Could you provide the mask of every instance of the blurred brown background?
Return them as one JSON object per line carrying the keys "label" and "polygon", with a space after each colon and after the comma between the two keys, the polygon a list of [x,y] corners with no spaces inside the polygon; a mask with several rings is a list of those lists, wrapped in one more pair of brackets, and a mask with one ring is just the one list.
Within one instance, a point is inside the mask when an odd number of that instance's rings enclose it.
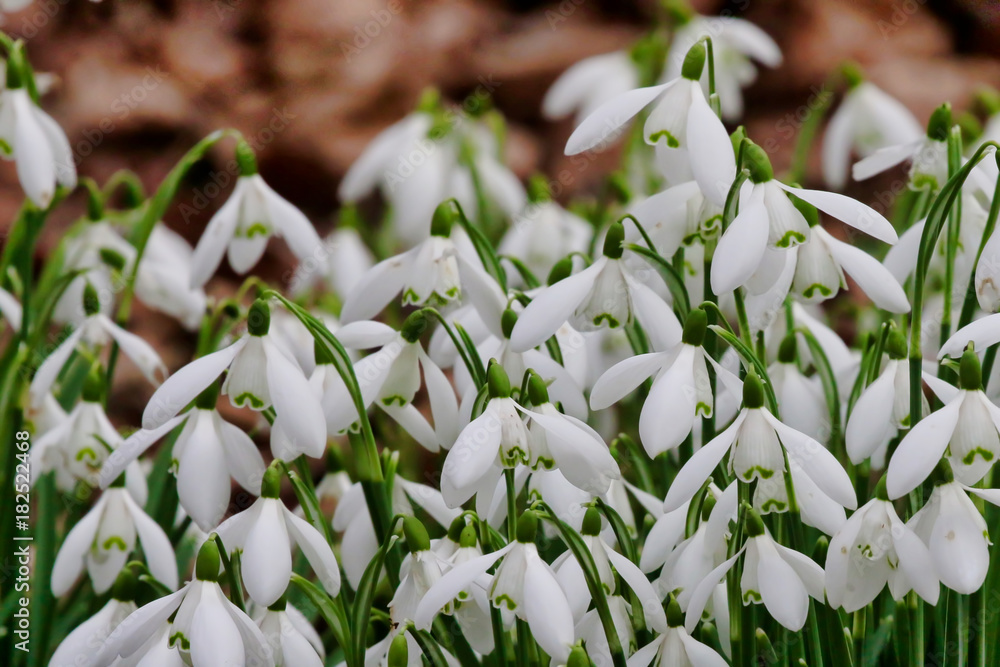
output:
{"label": "blurred brown background", "polygon": [[[584,57],[625,47],[649,27],[658,8],[654,1],[568,0],[557,2],[466,0],[106,0],[97,4],[80,0],[37,0],[23,11],[6,16],[4,30],[26,40],[35,70],[55,74],[55,83],[43,103],[66,130],[78,159],[78,171],[101,182],[122,166],[136,171],[151,191],[190,145],[216,128],[235,127],[257,142],[262,176],[309,215],[325,234],[337,207],[336,186],[348,166],[376,133],[411,110],[425,86],[434,85],[457,101],[480,86],[487,87],[510,122],[508,161],[521,177],[539,169],[556,174],[572,121],[553,125],[540,118],[539,105],[546,88],[565,68]],[[964,109],[978,84],[1000,85],[1000,3],[995,1],[847,0],[693,0],[693,7],[704,14],[731,13],[754,21],[774,37],[786,55],[780,70],[764,71],[747,95],[749,134],[760,144],[774,147],[775,168],[786,166],[798,126],[828,74],[847,58],[860,62],[875,82],[910,106],[922,122],[945,99]],[[168,223],[194,242],[231,187],[232,178],[220,171],[231,156],[231,145],[223,145],[211,163],[198,168],[168,216]],[[11,162],[0,165],[0,231],[5,233],[23,198]],[[132,327],[146,338],[186,341],[188,337],[169,320],[139,307]],[[55,217],[39,252],[50,250],[64,227],[83,211],[83,199],[74,197]],[[290,259],[282,243],[272,243],[257,272],[279,277]],[[608,154],[573,183],[571,190],[592,187],[615,159]],[[185,344],[159,346],[169,367],[176,368],[191,352]],[[872,201],[881,188],[877,179],[852,188],[851,194]],[[128,394],[129,381],[119,385],[140,409],[149,387]],[[216,196],[212,183],[221,180],[231,183]]]}

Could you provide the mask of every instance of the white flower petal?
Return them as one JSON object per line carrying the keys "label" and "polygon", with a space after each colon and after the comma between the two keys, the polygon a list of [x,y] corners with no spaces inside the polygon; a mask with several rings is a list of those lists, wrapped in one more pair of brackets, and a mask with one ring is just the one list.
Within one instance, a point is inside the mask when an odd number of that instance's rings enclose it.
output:
{"label": "white flower petal", "polygon": [[905,291],[888,270],[877,260],[860,249],[837,240],[826,234],[826,243],[832,257],[869,297],[879,307],[894,313],[906,313],[911,310]]}
{"label": "white flower petal", "polygon": [[84,568],[85,558],[95,540],[103,513],[103,508],[106,502],[103,495],[98,502],[70,531],[61,545],[53,566],[51,580],[52,592],[56,597],[60,597],[67,593],[79,577]]}
{"label": "white flower petal", "polygon": [[692,498],[697,491],[705,484],[731,447],[748,413],[744,409],[730,426],[694,454],[682,468],[669,488],[664,504],[664,512],[672,512]]}
{"label": "white flower petal", "polygon": [[341,320],[344,324],[359,320],[369,320],[380,312],[398,295],[407,279],[412,263],[412,259],[420,249],[419,245],[410,251],[384,260],[373,267],[361,278],[346,299],[341,312]]}
{"label": "white flower petal", "polygon": [[419,629],[428,629],[440,610],[457,597],[460,592],[466,589],[507,553],[517,545],[516,541],[496,551],[472,559],[454,567],[443,575],[426,593],[417,608],[413,621],[415,626]]}
{"label": "white flower petal", "polygon": [[1000,312],[979,319],[958,330],[942,345],[937,358],[942,359],[946,357],[960,357],[969,343],[973,342],[975,350],[984,350],[1000,341]]}
{"label": "white flower petal", "polygon": [[725,294],[746,283],[757,269],[766,249],[769,230],[768,215],[763,203],[764,188],[754,187],[748,201],[719,240],[711,266],[711,283],[713,291],[717,294]]}
{"label": "white flower petal", "polygon": [[852,176],[856,181],[866,180],[901,163],[906,160],[912,158],[922,143],[922,139],[910,143],[886,147],[878,150],[853,165]]}
{"label": "white flower petal", "polygon": [[693,631],[701,619],[703,611],[721,578],[731,569],[746,547],[744,545],[736,554],[713,569],[694,589],[687,605],[685,620],[685,629],[689,632]]}
{"label": "white flower petal", "polygon": [[191,261],[190,287],[197,288],[205,285],[217,269],[236,230],[245,190],[248,186],[248,180],[240,178],[229,198],[210,220],[196,246]]}
{"label": "white flower petal", "polygon": [[676,81],[661,85],[631,90],[612,99],[600,106],[577,127],[566,143],[565,155],[575,155],[594,148],[603,148],[619,136],[619,129],[673,85]]}
{"label": "white flower petal", "polygon": [[856,493],[850,479],[843,467],[829,451],[814,439],[786,425],[777,419],[765,409],[763,413],[766,420],[775,430],[786,449],[789,457],[794,459],[802,469],[816,484],[820,490],[847,509],[855,509],[857,505]]}
{"label": "white flower petal", "polygon": [[[247,592],[256,603],[262,606],[270,606],[285,592],[292,572],[292,564],[288,533],[282,511],[281,500],[261,498],[256,503],[259,507],[259,511],[248,532],[243,548],[243,578]],[[227,544],[228,548],[232,549],[233,545]]]}
{"label": "white flower petal", "polygon": [[863,391],[855,404],[847,423],[846,434],[846,449],[852,463],[858,464],[873,455],[879,448],[887,443],[895,433],[891,419],[895,396],[895,364],[885,368],[879,377]]}
{"label": "white flower petal", "polygon": [[914,426],[901,441],[889,463],[886,475],[886,489],[890,499],[899,498],[908,493],[922,483],[938,464],[946,449],[957,424],[963,399],[953,401],[937,411],[925,417]]}
{"label": "white flower petal", "polygon": [[339,594],[341,582],[339,567],[335,555],[323,535],[312,525],[296,516],[286,508],[282,507],[287,529],[289,533],[301,549],[326,591],[333,597]]}
{"label": "white flower petal", "polygon": [[307,380],[300,369],[269,341],[265,344],[267,380],[275,410],[282,423],[282,427],[294,446],[295,450],[313,457],[320,457],[325,449],[327,436],[326,425],[319,399],[310,388]]}
{"label": "white flower petal", "polygon": [[886,243],[893,244],[898,240],[898,236],[890,222],[883,216],[872,208],[848,196],[836,193],[798,188],[786,185],[778,181],[774,181],[781,188],[833,217]]}
{"label": "white flower petal", "polygon": [[567,321],[576,309],[592,290],[595,280],[607,263],[607,258],[601,258],[582,271],[566,278],[544,289],[532,300],[520,315],[511,333],[510,342],[511,349],[517,352],[524,352],[542,343]]}
{"label": "white flower petal", "polygon": [[608,558],[612,565],[625,582],[632,590],[641,606],[649,627],[657,632],[664,632],[667,628],[666,617],[664,613],[661,598],[650,582],[639,568],[624,556],[616,552],[608,546],[604,545]]}
{"label": "white flower petal", "polygon": [[536,554],[528,560],[524,578],[524,609],[526,620],[539,647],[552,657],[557,664],[563,663],[569,657],[570,647],[574,640],[573,618],[565,594],[546,563]]}
{"label": "white flower petal", "polygon": [[610,407],[622,399],[658,371],[667,354],[660,352],[653,352],[629,357],[611,367],[598,379],[591,391],[590,400],[590,405],[593,410],[600,410]]}
{"label": "white flower petal", "polygon": [[146,562],[152,575],[173,591],[179,584],[178,578],[177,563],[173,548],[169,539],[161,527],[143,511],[128,493],[123,493],[122,497],[127,507],[142,547]]}
{"label": "white flower petal", "polygon": [[693,175],[705,197],[717,206],[724,206],[729,190],[732,186],[736,173],[736,163],[731,140],[722,122],[709,107],[700,86],[693,86],[692,99],[687,119],[687,144],[697,149],[690,151],[690,164]]}
{"label": "white flower petal", "polygon": [[148,343],[138,336],[122,329],[103,314],[94,315],[102,327],[118,344],[121,350],[139,369],[149,382],[155,385],[160,384],[167,376],[166,367],[153,347]]}

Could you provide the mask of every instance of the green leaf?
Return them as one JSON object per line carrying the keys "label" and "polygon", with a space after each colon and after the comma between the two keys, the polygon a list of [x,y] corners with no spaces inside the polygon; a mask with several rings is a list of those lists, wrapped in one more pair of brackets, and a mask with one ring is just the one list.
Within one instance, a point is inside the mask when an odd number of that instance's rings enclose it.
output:
{"label": "green leaf", "polygon": [[[332,598],[323,590],[297,573],[293,573],[291,577],[291,584],[295,585],[310,601],[317,609],[332,632],[337,643],[343,651],[347,665],[352,666],[356,664],[354,649],[351,639],[353,636],[344,604],[340,596]],[[365,633],[360,633],[363,639]]]}

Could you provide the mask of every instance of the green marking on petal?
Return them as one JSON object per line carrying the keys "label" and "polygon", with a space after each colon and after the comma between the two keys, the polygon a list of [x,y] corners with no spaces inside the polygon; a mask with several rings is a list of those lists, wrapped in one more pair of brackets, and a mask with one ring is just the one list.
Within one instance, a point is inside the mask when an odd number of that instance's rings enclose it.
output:
{"label": "green marking on petal", "polygon": [[101,548],[106,551],[110,551],[112,547],[116,547],[123,552],[127,552],[128,548],[124,540],[118,536],[111,536],[104,541]]}
{"label": "green marking on petal", "polygon": [[498,608],[502,606],[506,607],[508,610],[513,611],[517,608],[517,603],[506,594],[501,594],[493,600],[494,605]]}
{"label": "green marking on petal", "polygon": [[762,513],[778,512],[779,513],[784,512],[787,508],[787,503],[777,499],[769,499],[762,504],[761,509]]}
{"label": "green marking on petal", "polygon": [[233,401],[237,407],[246,407],[248,406],[255,410],[262,410],[265,406],[264,402],[258,397],[249,392],[244,392],[237,396]]}
{"label": "green marking on petal", "polygon": [[661,138],[665,139],[667,146],[671,148],[678,148],[680,144],[679,140],[666,130],[661,130],[649,135],[648,140],[651,144],[656,144]]}
{"label": "green marking on petal", "polygon": [[179,641],[181,650],[186,651],[190,651],[190,642],[182,632],[178,631],[171,635],[169,639],[169,646],[174,647]]}
{"label": "green marking on petal", "polygon": [[417,304],[421,302],[418,296],[412,288],[407,288],[403,294],[403,301],[404,305],[413,304]]}
{"label": "green marking on petal", "polygon": [[539,468],[547,470],[553,470],[555,467],[555,462],[553,458],[547,457],[539,457],[536,462],[533,468],[537,471]]}
{"label": "green marking on petal", "polygon": [[774,471],[760,466],[753,466],[746,470],[742,479],[748,483],[753,480],[754,476],[757,475],[763,479],[769,479],[774,475]]}
{"label": "green marking on petal", "polygon": [[92,462],[97,462],[99,458],[97,452],[92,448],[88,447],[84,447],[77,451],[76,457],[75,457],[77,461],[82,461],[86,459]]}
{"label": "green marking on petal", "polygon": [[817,293],[824,297],[828,297],[832,296],[833,292],[831,289],[824,285],[818,283],[814,283],[808,287],[803,292],[803,296],[808,299],[813,297]]}
{"label": "green marking on petal", "polygon": [[242,231],[242,235],[247,239],[251,239],[257,236],[266,237],[270,234],[270,230],[268,226],[260,222],[254,222],[243,230]]}
{"label": "green marking on petal", "polygon": [[698,402],[696,406],[696,416],[711,417],[712,413],[712,406],[704,402]]}
{"label": "green marking on petal", "polygon": [[790,230],[785,233],[783,237],[776,242],[776,247],[785,248],[789,248],[805,242],[807,238],[802,234],[794,230]]}
{"label": "green marking on petal", "polygon": [[762,602],[762,598],[759,592],[754,590],[748,590],[743,592],[743,604],[755,603],[759,603],[758,604]]}
{"label": "green marking on petal", "polygon": [[393,396],[384,397],[382,400],[383,404],[390,407],[393,403],[397,403],[401,407],[405,406],[407,402],[402,396],[398,395],[391,395]]}
{"label": "green marking on petal", "polygon": [[966,465],[972,465],[978,455],[986,462],[993,460],[994,456],[993,452],[980,447],[977,447],[969,452],[962,458],[962,463]]}
{"label": "green marking on petal", "polygon": [[596,326],[601,326],[602,322],[606,322],[610,328],[617,328],[621,326],[621,323],[613,316],[607,313],[603,313],[593,318],[593,324]]}

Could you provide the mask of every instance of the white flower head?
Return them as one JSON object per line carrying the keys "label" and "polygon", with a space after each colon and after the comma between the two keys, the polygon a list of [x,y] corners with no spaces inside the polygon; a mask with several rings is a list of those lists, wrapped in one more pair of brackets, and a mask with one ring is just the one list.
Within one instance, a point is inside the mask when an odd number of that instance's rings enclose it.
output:
{"label": "white flower head", "polygon": [[193,250],[184,238],[161,223],[156,223],[150,236],[136,275],[135,290],[137,297],[147,305],[175,318],[188,330],[196,330],[206,313],[207,299],[204,290],[201,286],[192,287],[190,278],[192,270]]}
{"label": "white flower head", "polygon": [[638,69],[631,55],[623,50],[584,58],[563,72],[549,88],[542,102],[542,112],[545,117],[554,120],[564,118],[574,113],[578,124],[604,103],[638,86],[640,82]]}
{"label": "white flower head", "polygon": [[723,667],[729,663],[713,649],[691,637],[684,623],[684,616],[678,601],[671,596],[667,605],[666,618],[667,627],[651,643],[640,649],[629,659],[629,666],[636,667]]}
{"label": "white flower head", "polygon": [[278,600],[287,588],[292,574],[292,545],[297,543],[325,589],[331,595],[337,595],[341,584],[339,566],[330,545],[316,528],[287,509],[279,497],[281,472],[273,463],[265,473],[261,487],[261,496],[246,510],[229,518],[218,527],[217,533],[229,550],[243,552],[243,572],[246,591],[257,604],[269,606]]}
{"label": "white flower head", "polygon": [[270,646],[274,660],[275,667],[321,667],[324,663],[325,651],[321,638],[309,620],[297,609],[282,598],[268,608],[256,608],[252,616]]}
{"label": "white flower head", "polygon": [[194,252],[191,262],[191,287],[200,287],[207,283],[218,267],[224,254],[228,255],[229,264],[236,273],[245,274],[261,259],[271,236],[279,236],[284,238],[293,254],[301,261],[314,260],[322,251],[322,243],[313,226],[303,213],[268,186],[258,174],[252,149],[242,141],[237,147],[237,159],[241,172],[231,196],[209,222]]}
{"label": "white flower head", "polygon": [[57,647],[48,664],[52,667],[72,667],[79,664],[90,664],[109,635],[137,608],[134,599],[136,578],[131,572],[125,570],[118,577],[112,589],[111,598],[99,611],[74,629]]}
{"label": "white flower head", "polygon": [[926,134],[911,140],[882,148],[869,155],[855,164],[852,169],[853,178],[858,181],[865,180],[885,171],[905,161],[910,161],[910,188],[916,190],[927,188],[936,191],[944,186],[948,179],[947,137],[951,126],[951,110],[949,105],[945,104],[935,110],[931,115]]}

